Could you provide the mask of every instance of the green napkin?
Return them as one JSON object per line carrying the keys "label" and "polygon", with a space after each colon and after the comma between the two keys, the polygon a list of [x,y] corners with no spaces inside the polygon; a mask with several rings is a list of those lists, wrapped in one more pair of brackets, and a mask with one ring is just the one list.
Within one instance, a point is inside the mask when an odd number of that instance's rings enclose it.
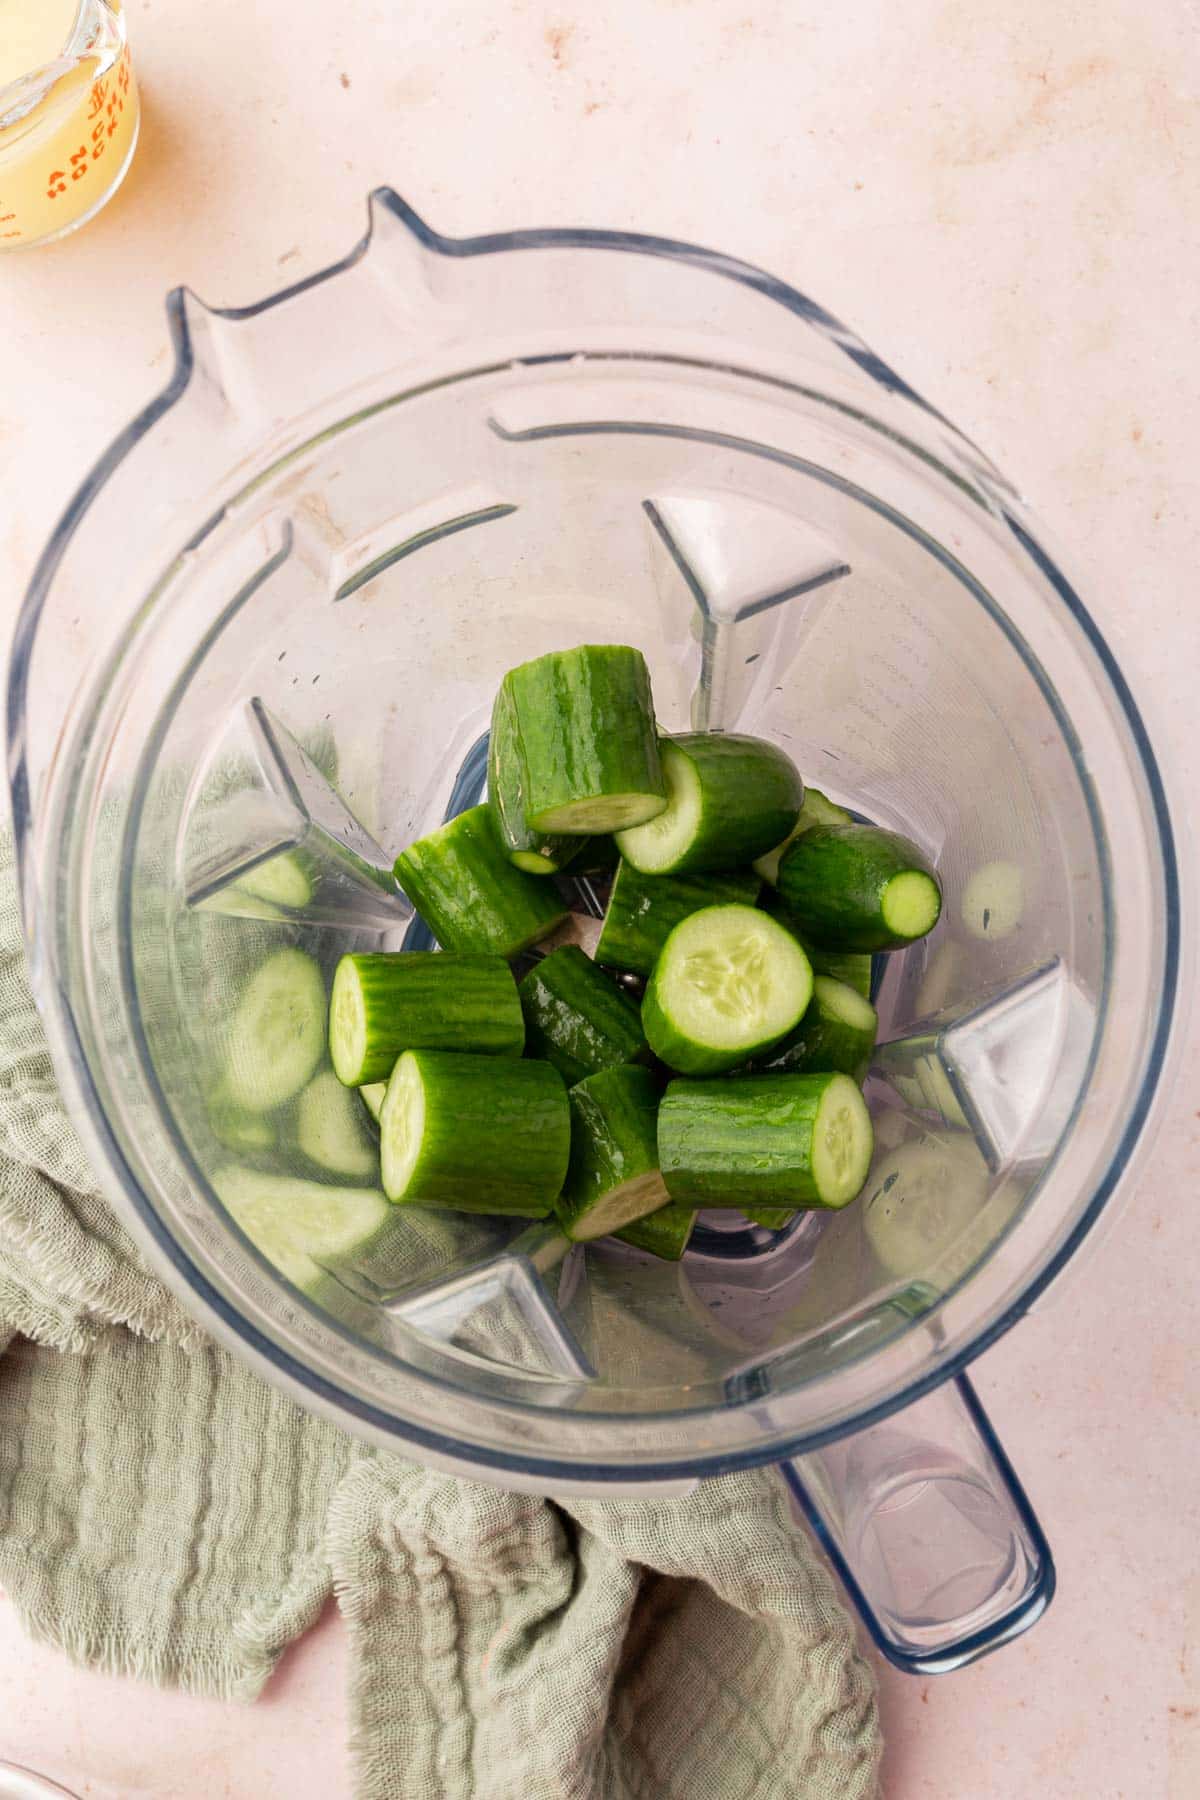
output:
{"label": "green napkin", "polygon": [[359,1800],[684,1800],[855,1800],[875,1794],[880,1743],[873,1682],[823,1564],[791,1521],[781,1486],[765,1471],[710,1480],[685,1499],[630,1502],[545,1501],[444,1477],[369,1450],[300,1410],[208,1341],[141,1261],[103,1201],[62,1107],[24,971],[9,841],[0,845],[0,1584],[30,1631],[90,1665],[221,1696],[252,1700],[287,1647],[335,1590],[352,1643],[352,1757]]}

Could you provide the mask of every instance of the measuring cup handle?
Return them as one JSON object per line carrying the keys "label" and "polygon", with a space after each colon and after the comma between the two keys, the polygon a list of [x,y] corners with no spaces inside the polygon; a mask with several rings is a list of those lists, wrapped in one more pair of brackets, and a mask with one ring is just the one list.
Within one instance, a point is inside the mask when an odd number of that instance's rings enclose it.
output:
{"label": "measuring cup handle", "polygon": [[976,1660],[1026,1631],[1047,1609],[1055,1589],[1054,1562],[1042,1529],[969,1381],[961,1374],[889,1419],[780,1466],[784,1480],[830,1558],[880,1652],[898,1668],[914,1674],[946,1673]]}

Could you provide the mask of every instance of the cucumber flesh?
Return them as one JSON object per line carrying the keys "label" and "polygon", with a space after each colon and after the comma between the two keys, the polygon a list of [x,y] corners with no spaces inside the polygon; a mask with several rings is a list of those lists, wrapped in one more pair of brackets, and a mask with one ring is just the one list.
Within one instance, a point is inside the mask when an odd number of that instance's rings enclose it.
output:
{"label": "cucumber flesh", "polygon": [[687,1075],[719,1074],[769,1049],[798,1024],[812,996],[812,971],[804,951],[793,936],[761,911],[743,905],[709,907],[686,918],[671,934],[654,969],[643,1002],[642,1016],[648,1044],[661,1061]]}
{"label": "cucumber flesh", "polygon": [[353,1254],[369,1244],[385,1225],[391,1213],[383,1194],[376,1189],[334,1186],[322,1182],[263,1173],[237,1165],[217,1171],[212,1182],[219,1199],[249,1239],[276,1268],[301,1289],[309,1290],[319,1281],[325,1260]]}
{"label": "cucumber flesh", "polygon": [[860,1090],[848,1076],[839,1074],[767,1075],[716,1081],[676,1081],[669,1085],[659,1110],[659,1154],[664,1181],[673,1200],[697,1207],[732,1207],[757,1210],[760,1206],[841,1208],[854,1199],[867,1179],[873,1148],[871,1121]]}
{"label": "cucumber flesh", "polygon": [[617,867],[596,951],[597,962],[644,975],[650,975],[671,932],[686,918],[705,907],[728,903],[754,906],[762,883],[750,869],[722,873],[659,877],[647,876],[623,861]]}
{"label": "cucumber flesh", "polygon": [[684,1255],[696,1221],[697,1212],[694,1208],[671,1202],[621,1228],[614,1234],[619,1241],[664,1260],[677,1261]]}
{"label": "cucumber flesh", "polygon": [[352,953],[341,957],[334,975],[329,1012],[330,1055],[336,1075],[346,1086],[362,1086],[387,1078],[401,1052],[412,1048],[452,1049],[484,1054],[520,1056],[524,1047],[525,1024],[513,975],[502,956],[403,951],[391,953]]}
{"label": "cucumber flesh", "polygon": [[906,1141],[878,1164],[864,1193],[863,1218],[865,1236],[879,1264],[893,1277],[905,1278],[934,1266],[979,1217],[988,1197],[988,1171],[976,1145],[965,1134],[961,1137],[924,1136]]}
{"label": "cucumber flesh", "polygon": [[527,1054],[551,1062],[570,1087],[603,1069],[634,1063],[646,1056],[647,1047],[638,1004],[576,945],[563,945],[538,962],[519,984],[520,1001],[524,1012]]}
{"label": "cucumber flesh", "polygon": [[853,822],[852,815],[844,808],[828,799],[819,789],[807,787],[797,820],[788,835],[770,851],[754,860],[753,866],[764,881],[773,885],[777,880],[779,864],[783,854],[795,839],[814,826],[824,824],[849,824]]}
{"label": "cucumber flesh", "polygon": [[973,936],[983,940],[1000,940],[1010,935],[1022,922],[1025,904],[1025,888],[1024,875],[1020,865],[1005,859],[984,864],[967,880],[959,907],[963,923]]}
{"label": "cucumber flesh", "polygon": [[798,772],[786,754],[765,740],[734,734],[686,734],[659,744],[669,803],[665,811],[643,825],[617,833],[617,844],[623,858],[643,873],[655,875],[731,868],[749,863],[792,829],[805,792]]}
{"label": "cucumber flesh", "polygon": [[865,1078],[878,1027],[878,1016],[871,1003],[849,985],[823,976],[814,977],[813,996],[800,1024],[756,1065],[764,1072],[791,1072],[796,1073],[841,1071],[861,1083]]}
{"label": "cucumber flesh", "polygon": [[363,1103],[375,1124],[379,1124],[384,1100],[388,1085],[385,1080],[362,1085],[358,1090]]}
{"label": "cucumber flesh", "polygon": [[215,1137],[228,1149],[244,1154],[267,1152],[277,1146],[278,1132],[274,1119],[269,1115],[236,1107],[219,1095],[209,1102],[208,1111],[209,1123]]}
{"label": "cucumber flesh", "polygon": [[445,952],[491,952],[509,959],[553,931],[566,918],[566,909],[553,886],[514,868],[499,837],[490,808],[484,804],[468,810],[410,846],[396,859],[395,878]]}
{"label": "cucumber flesh", "polygon": [[941,912],[941,893],[937,878],[918,847],[900,835],[866,825],[816,826],[797,838],[782,857],[777,884],[784,904],[795,915],[804,938],[824,948],[843,951],[873,952],[902,947],[931,931]]}
{"label": "cucumber flesh", "polygon": [[313,883],[298,853],[291,851],[279,853],[259,864],[238,879],[236,885],[240,891],[285,909],[298,910],[308,905],[312,898]]}
{"label": "cucumber flesh", "polygon": [[248,982],[230,1024],[223,1089],[232,1106],[248,1111],[270,1111],[295,1095],[313,1075],[324,1052],[326,1002],[323,978],[315,961],[299,949],[283,948],[270,955]]}
{"label": "cucumber flesh", "polygon": [[534,833],[575,835],[610,832],[645,821],[665,809],[666,799],[648,669],[640,652],[627,646],[585,646],[546,655],[511,670],[505,680],[523,779],[525,826]]}
{"label": "cucumber flesh", "polygon": [[454,1210],[539,1218],[548,1216],[563,1184],[570,1147],[570,1110],[560,1074],[544,1062],[433,1051],[409,1051],[400,1057],[391,1076],[380,1120],[383,1185],[387,1198]]}
{"label": "cucumber flesh", "polygon": [[559,871],[583,845],[581,839],[535,833],[526,822],[525,807],[527,776],[511,691],[511,676],[506,676],[497,694],[493,709],[488,748],[488,800],[499,835],[515,867],[541,877]]}
{"label": "cucumber flesh", "polygon": [[667,1204],[668,1198],[658,1166],[657,1141],[658,1087],[652,1074],[644,1068],[620,1067],[602,1070],[578,1083],[570,1092],[571,1150],[566,1180],[554,1208],[567,1238],[581,1243],[608,1235]]}
{"label": "cucumber flesh", "polygon": [[378,1175],[379,1151],[365,1130],[359,1103],[330,1070],[317,1074],[301,1093],[297,1106],[297,1144],[302,1153],[312,1162],[334,1174],[354,1179],[369,1179]]}

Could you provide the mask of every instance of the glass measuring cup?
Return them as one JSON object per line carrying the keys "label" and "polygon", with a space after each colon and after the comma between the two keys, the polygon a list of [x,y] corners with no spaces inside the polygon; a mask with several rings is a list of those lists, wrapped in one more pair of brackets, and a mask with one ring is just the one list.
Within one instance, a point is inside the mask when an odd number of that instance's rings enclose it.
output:
{"label": "glass measuring cup", "polygon": [[0,0],[0,250],[20,248],[60,238],[86,222],[111,198],[127,172],[136,146],[140,114],[138,91],[130,60],[122,0]]}
{"label": "glass measuring cup", "polygon": [[[1042,1294],[1107,1204],[1143,1139],[1161,1084],[1180,973],[1179,877],[1161,775],[1131,694],[1080,598],[1009,484],[975,448],[817,305],[761,272],[689,246],[583,231],[446,240],[385,190],[374,198],[371,235],[335,268],[236,314],[171,296],[176,372],[72,503],[36,575],[14,641],[9,706],[10,770],[32,964],[66,1094],[123,1217],[201,1318],[269,1377],[354,1430],[440,1466],[540,1491],[660,1492],[719,1469],[774,1460],[846,1575],[882,1648],[905,1668],[952,1668],[1024,1629],[1048,1602],[1054,1569],[1035,1518],[960,1371]],[[918,838],[937,859],[948,893],[944,919],[924,948],[888,962],[878,1000],[883,1030],[869,1089],[880,1151],[864,1200],[831,1220],[808,1214],[780,1233],[710,1217],[679,1266],[603,1244],[575,1254],[552,1232],[398,1210],[384,1247],[285,1278],[242,1234],[217,1197],[231,1151],[212,1132],[204,1071],[219,1054],[247,972],[272,944],[301,943],[327,964],[344,945],[415,943],[412,914],[387,877],[401,844],[480,797],[491,695],[512,662],[582,638],[636,642],[648,653],[663,727],[745,728],[777,739],[829,795]],[[301,1172],[284,1124],[256,1167]],[[302,858],[305,891],[294,901],[277,864]],[[578,889],[575,930],[585,936],[597,896]]]}

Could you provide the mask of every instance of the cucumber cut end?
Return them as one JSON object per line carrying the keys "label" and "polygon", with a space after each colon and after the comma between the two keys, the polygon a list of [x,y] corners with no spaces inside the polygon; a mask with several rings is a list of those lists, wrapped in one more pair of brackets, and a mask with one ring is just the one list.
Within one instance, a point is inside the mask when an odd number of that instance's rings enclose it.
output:
{"label": "cucumber cut end", "polygon": [[361,1098],[371,1118],[378,1126],[380,1119],[384,1100],[386,1096],[388,1083],[384,1081],[362,1085],[358,1090]]}
{"label": "cucumber cut end", "polygon": [[570,1226],[565,1234],[575,1242],[585,1242],[616,1233],[628,1225],[649,1215],[668,1203],[669,1198],[660,1173],[654,1169],[636,1177],[614,1189]]}
{"label": "cucumber cut end", "polygon": [[846,1205],[858,1195],[866,1180],[873,1152],[873,1132],[869,1114],[859,1088],[848,1076],[836,1075],[830,1081],[818,1107],[813,1127],[812,1175],[820,1205],[835,1209]]}
{"label": "cucumber cut end", "polygon": [[510,851],[510,861],[523,872],[537,876],[547,876],[556,872],[559,864],[550,854],[531,850]]}
{"label": "cucumber cut end", "polygon": [[331,992],[329,1038],[330,1056],[337,1079],[347,1086],[359,1085],[368,1047],[366,1014],[360,974],[352,958],[344,956],[336,968]]}
{"label": "cucumber cut end", "polygon": [[816,976],[813,985],[814,996],[824,1014],[840,1021],[855,1030],[875,1032],[878,1022],[876,1010],[869,1000],[849,984],[828,976]]}
{"label": "cucumber cut end", "polygon": [[540,833],[560,833],[568,835],[583,835],[612,833],[643,824],[665,810],[667,802],[663,795],[647,793],[617,793],[573,801],[547,810],[529,819],[530,827]]}
{"label": "cucumber cut end", "polygon": [[671,871],[693,842],[701,820],[703,797],[700,780],[693,762],[686,754],[668,742],[660,744],[660,753],[667,794],[666,806],[647,822],[625,829],[619,836],[618,847],[622,856],[641,872],[649,874]]}
{"label": "cucumber cut end", "polygon": [[807,957],[797,942],[764,914],[746,906],[709,907],[685,920],[671,936],[655,977],[660,997],[665,995],[673,1030],[715,1049],[736,1049],[774,1040],[789,1031],[805,1011],[811,997],[812,977]]}
{"label": "cucumber cut end", "polygon": [[898,938],[914,940],[923,936],[933,929],[940,915],[941,895],[937,882],[922,870],[907,870],[893,877],[887,884],[881,900],[882,917],[887,928]]}
{"label": "cucumber cut end", "polygon": [[398,1201],[404,1198],[411,1184],[420,1156],[425,1124],[425,1097],[417,1060],[407,1052],[399,1060],[390,1080],[380,1116],[382,1177],[384,1190],[389,1200]]}

